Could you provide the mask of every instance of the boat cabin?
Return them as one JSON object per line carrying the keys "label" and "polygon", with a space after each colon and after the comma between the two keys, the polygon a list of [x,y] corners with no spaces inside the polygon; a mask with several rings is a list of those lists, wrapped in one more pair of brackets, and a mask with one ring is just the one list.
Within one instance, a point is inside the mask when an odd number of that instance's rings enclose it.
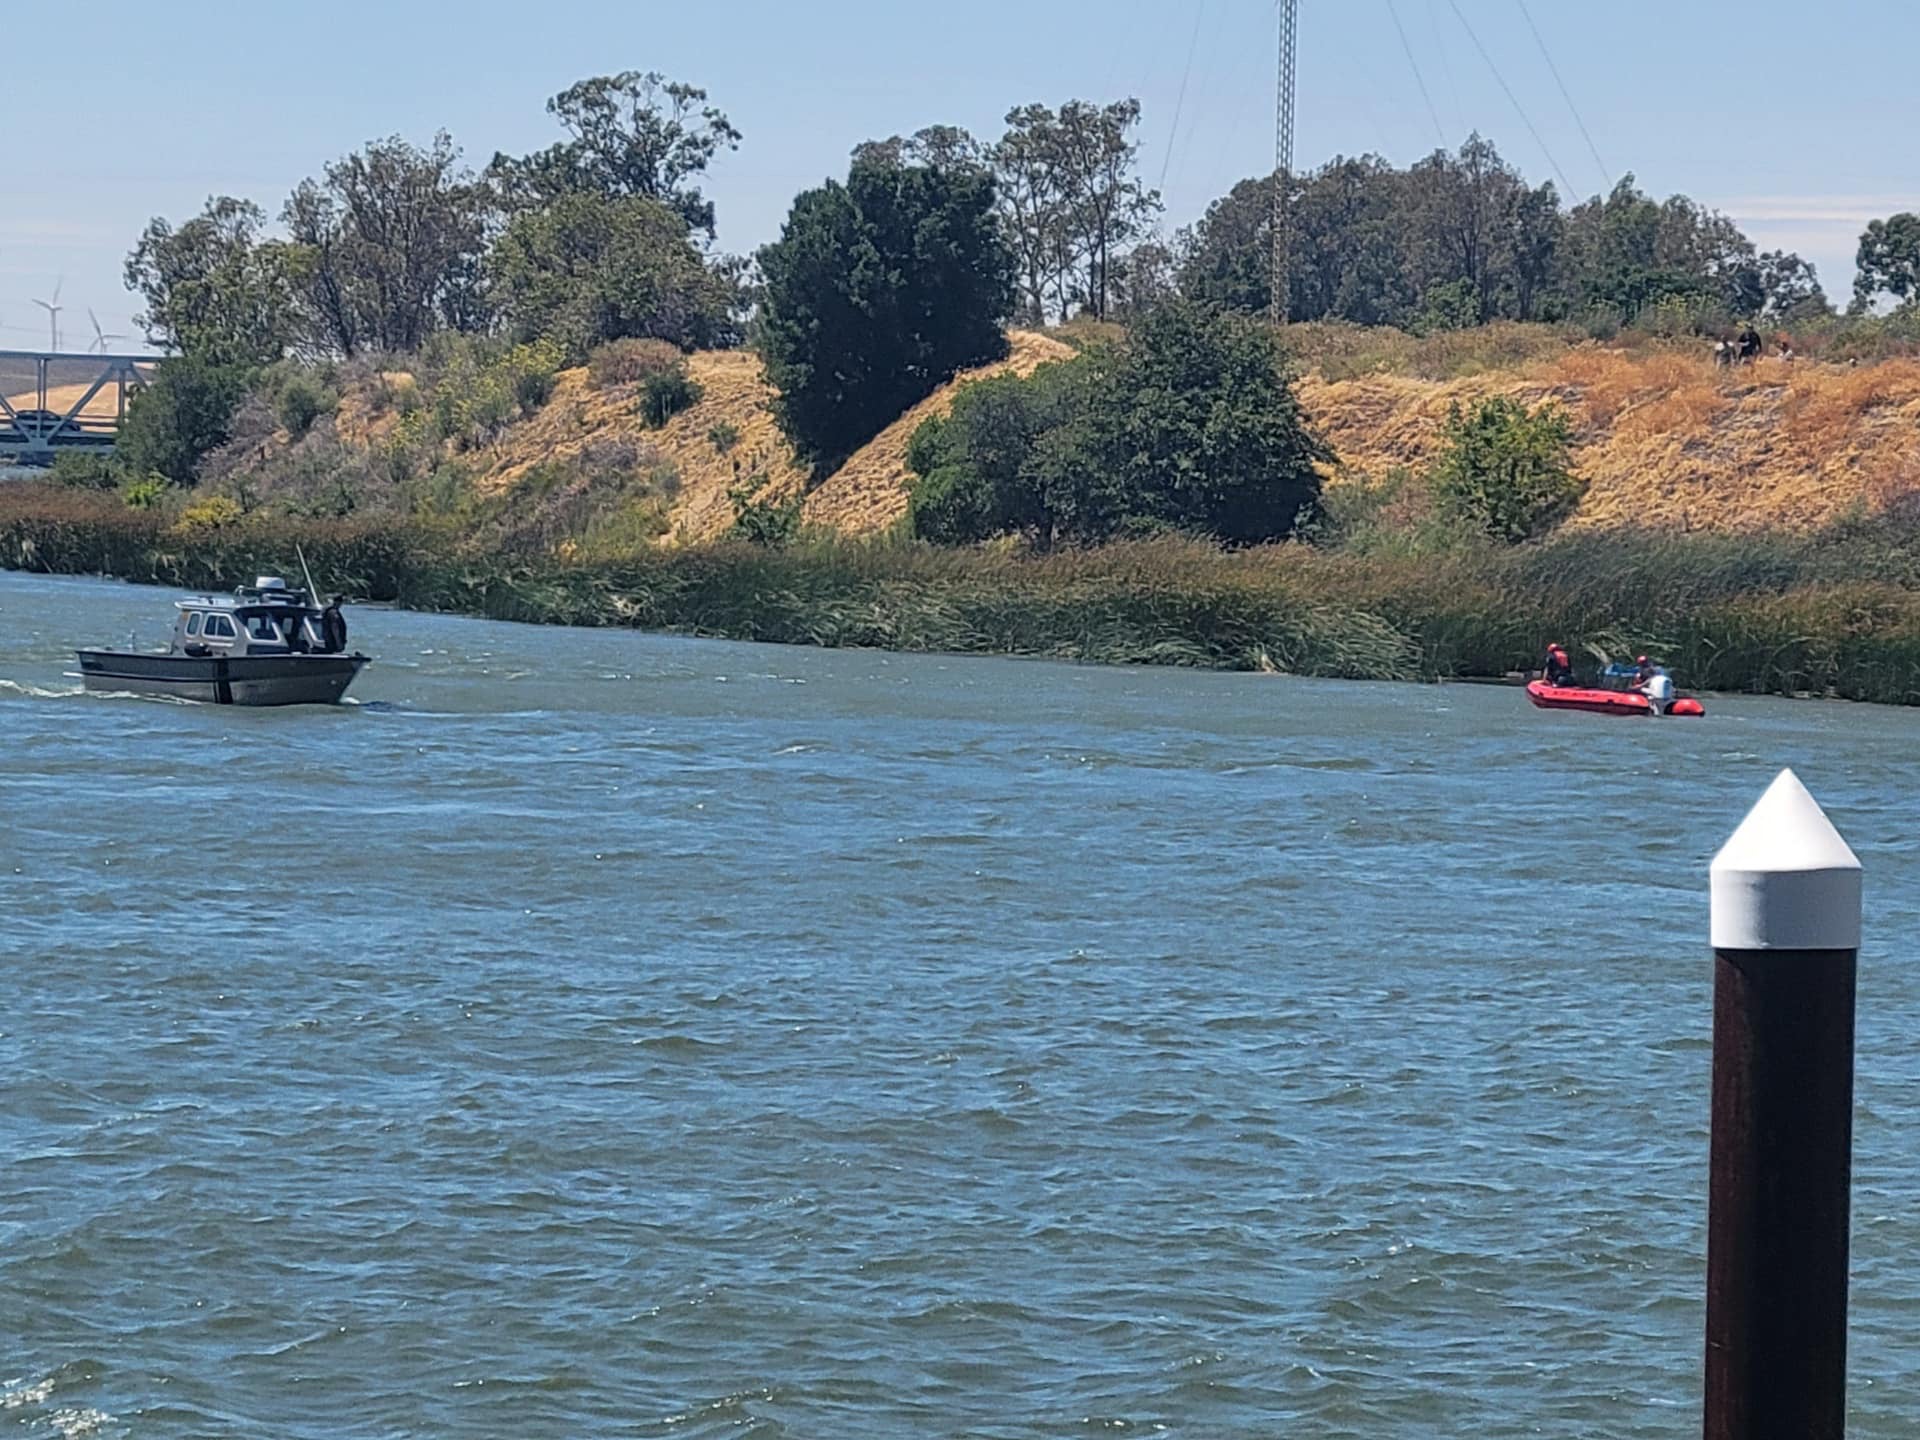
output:
{"label": "boat cabin", "polygon": [[170,652],[193,657],[213,656],[327,654],[320,611],[306,590],[292,588],[279,576],[264,576],[228,597],[209,596],[176,602],[178,613]]}

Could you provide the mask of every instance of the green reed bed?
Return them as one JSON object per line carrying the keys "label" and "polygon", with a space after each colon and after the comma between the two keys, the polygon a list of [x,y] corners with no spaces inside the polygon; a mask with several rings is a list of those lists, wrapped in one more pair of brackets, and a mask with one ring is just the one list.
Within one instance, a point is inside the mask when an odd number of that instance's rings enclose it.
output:
{"label": "green reed bed", "polygon": [[1427,554],[1348,553],[1294,545],[1231,553],[1189,540],[1164,539],[1040,557],[1009,549],[943,550],[903,542],[813,542],[776,550],[741,543],[644,551],[617,563],[573,564],[482,549],[452,530],[380,520],[264,519],[198,529],[106,496],[14,484],[0,488],[0,566],[51,573],[100,574],[184,588],[227,589],[262,572],[297,570],[296,547],[305,553],[319,587],[365,600],[529,622],[636,627],[778,643],[1040,656],[1091,662],[1163,664],[1375,679],[1500,676],[1533,665],[1547,639],[1562,639],[1595,662],[1653,650],[1692,688],[1920,703],[1920,528],[1859,520],[1809,537],[1582,534],[1513,549],[1464,547]]}

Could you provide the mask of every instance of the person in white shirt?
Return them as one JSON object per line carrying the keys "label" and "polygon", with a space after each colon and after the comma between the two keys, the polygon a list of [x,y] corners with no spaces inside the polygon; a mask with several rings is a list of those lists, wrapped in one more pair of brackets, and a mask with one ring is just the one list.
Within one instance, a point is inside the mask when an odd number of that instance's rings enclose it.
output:
{"label": "person in white shirt", "polygon": [[1671,707],[1675,698],[1673,682],[1665,670],[1653,664],[1647,656],[1641,655],[1636,660],[1636,678],[1631,688],[1645,695],[1649,701],[1655,715],[1665,715]]}

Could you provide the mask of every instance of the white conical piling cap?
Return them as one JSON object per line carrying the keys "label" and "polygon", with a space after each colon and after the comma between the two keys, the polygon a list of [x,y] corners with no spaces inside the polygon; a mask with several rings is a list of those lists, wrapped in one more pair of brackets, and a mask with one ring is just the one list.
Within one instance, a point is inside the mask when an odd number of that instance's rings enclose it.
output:
{"label": "white conical piling cap", "polygon": [[1711,863],[1711,945],[1718,950],[1858,950],[1861,930],[1861,865],[1856,856],[1791,769],[1781,773]]}

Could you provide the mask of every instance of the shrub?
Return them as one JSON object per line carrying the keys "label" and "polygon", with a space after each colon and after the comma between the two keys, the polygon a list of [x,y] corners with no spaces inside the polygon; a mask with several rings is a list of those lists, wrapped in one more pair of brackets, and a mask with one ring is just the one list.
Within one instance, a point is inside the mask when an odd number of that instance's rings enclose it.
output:
{"label": "shrub", "polygon": [[1125,349],[1096,349],[1064,363],[1043,366],[1029,378],[998,377],[964,387],[948,417],[924,424],[909,446],[908,464],[923,478],[910,500],[916,534],[942,544],[975,541],[1006,533],[1024,533],[1043,551],[1062,541],[1081,544],[1170,529],[1246,545],[1285,537],[1319,493],[1317,463],[1330,455],[1306,425],[1272,332],[1259,321],[1181,301],[1161,304],[1140,321]]}
{"label": "shrub", "polygon": [[194,483],[200,460],[229,439],[229,425],[252,380],[252,372],[239,366],[219,364],[189,355],[164,360],[155,367],[152,380],[135,393],[116,445],[123,468],[137,476],[155,472],[167,481],[184,485]]}
{"label": "shrub", "polygon": [[336,412],[339,402],[339,395],[310,374],[296,372],[283,379],[280,385],[275,411],[280,423],[292,438],[297,440],[305,436],[318,418]]}
{"label": "shrub", "polygon": [[73,450],[64,450],[57,454],[48,473],[51,483],[71,489],[88,490],[110,490],[119,486],[121,475],[114,461],[107,456]]}
{"label": "shrub", "polygon": [[732,451],[740,441],[741,434],[738,428],[732,424],[724,421],[714,425],[708,432],[708,439],[718,453],[725,455]]}
{"label": "shrub", "polygon": [[197,531],[218,530],[239,523],[243,517],[242,507],[237,501],[227,496],[213,495],[195,501],[184,508],[175,523],[174,529],[184,535]]}
{"label": "shrub", "polygon": [[570,358],[586,357],[597,344],[626,337],[651,337],[691,349],[737,343],[740,296],[735,277],[725,262],[713,264],[693,242],[685,220],[659,201],[639,195],[617,196],[576,189],[513,215],[485,262],[493,285],[491,299],[509,333],[521,339],[544,338],[557,342]]}
{"label": "shrub", "polygon": [[1445,429],[1448,448],[1435,467],[1431,485],[1443,513],[1494,539],[1514,544],[1544,534],[1570,514],[1585,487],[1570,471],[1571,431],[1565,413],[1551,404],[1532,410],[1506,396],[1482,400],[1469,414],[1454,404]]}
{"label": "shrub", "polygon": [[757,476],[728,492],[736,513],[732,533],[739,538],[763,547],[778,548],[790,543],[799,530],[804,497],[797,493],[782,500],[763,498],[760,493],[764,487],[764,477]]}
{"label": "shrub", "polygon": [[702,398],[703,390],[687,373],[685,365],[683,361],[672,368],[650,375],[644,382],[640,410],[649,427],[657,429],[664,426],[676,415],[690,408]]}
{"label": "shrub", "polygon": [[664,340],[637,338],[612,340],[595,348],[589,356],[587,364],[590,381],[597,388],[605,389],[620,385],[636,384],[684,363],[684,356],[678,347]]}
{"label": "shrub", "polygon": [[136,478],[130,477],[120,487],[120,497],[127,507],[137,510],[151,510],[161,507],[170,496],[174,488],[165,477],[156,473],[151,473]]}

